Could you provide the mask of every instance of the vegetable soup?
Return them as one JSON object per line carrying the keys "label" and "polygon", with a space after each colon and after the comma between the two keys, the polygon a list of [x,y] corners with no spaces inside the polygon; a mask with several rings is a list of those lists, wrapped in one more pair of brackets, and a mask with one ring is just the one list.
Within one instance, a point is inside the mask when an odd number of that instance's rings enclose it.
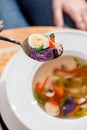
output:
{"label": "vegetable soup", "polygon": [[73,119],[82,117],[87,115],[87,61],[81,58],[73,56],[62,56],[56,60],[44,63],[37,71],[34,77],[33,82],[33,93],[36,100],[39,106],[46,112],[50,115],[51,115],[58,118],[63,118],[63,119],[67,118],[71,118]]}

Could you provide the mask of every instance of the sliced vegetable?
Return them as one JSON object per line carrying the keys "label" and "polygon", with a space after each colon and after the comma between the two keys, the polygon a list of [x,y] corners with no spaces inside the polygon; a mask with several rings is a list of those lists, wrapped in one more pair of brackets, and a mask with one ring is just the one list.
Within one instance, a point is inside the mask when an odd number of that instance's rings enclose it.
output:
{"label": "sliced vegetable", "polygon": [[44,92],[45,90],[46,85],[49,78],[49,76],[47,76],[43,82],[41,86],[41,91]]}
{"label": "sliced vegetable", "polygon": [[57,101],[54,100],[50,98],[49,100],[48,98],[48,102],[54,105],[57,105],[58,107],[58,105]]}
{"label": "sliced vegetable", "polygon": [[36,83],[35,87],[35,91],[37,91],[40,95],[41,96],[43,97],[45,89],[46,89],[46,85],[49,77],[48,75],[44,80],[43,83],[37,82]]}
{"label": "sliced vegetable", "polygon": [[72,119],[73,115],[74,117],[76,113],[80,110],[81,106],[80,104],[77,104],[75,108],[70,112],[67,114],[67,117],[70,118],[71,117]]}
{"label": "sliced vegetable", "polygon": [[58,53],[58,55],[61,55],[63,53],[63,49],[62,44],[61,44],[56,41],[55,44],[55,48],[57,49]]}
{"label": "sliced vegetable", "polygon": [[33,49],[31,51],[29,56],[34,59],[38,61],[44,62],[42,61],[44,61],[53,59],[59,56],[58,55],[57,49],[53,48],[52,49],[50,48],[44,50],[40,50],[39,54],[38,51]]}
{"label": "sliced vegetable", "polygon": [[82,98],[84,97],[80,98],[78,101],[78,104],[82,104],[82,103],[86,102],[86,98]]}
{"label": "sliced vegetable", "polygon": [[75,109],[75,103],[71,96],[68,96],[67,102],[66,103],[62,108],[62,114],[65,116],[70,112]]}
{"label": "sliced vegetable", "polygon": [[37,53],[40,53],[40,55],[43,51],[43,45],[35,49],[39,52]]}
{"label": "sliced vegetable", "polygon": [[60,105],[61,109],[67,102],[68,98],[66,95],[61,101]]}
{"label": "sliced vegetable", "polygon": [[51,89],[50,89],[46,92],[46,96],[49,97],[53,97],[55,95],[55,91]]}
{"label": "sliced vegetable", "polygon": [[50,33],[49,42],[49,46],[50,48],[54,48],[55,46],[55,36],[53,32],[51,35]]}
{"label": "sliced vegetable", "polygon": [[60,55],[57,50],[56,48],[51,49],[53,50],[54,58],[54,59],[58,57]]}
{"label": "sliced vegetable", "polygon": [[55,101],[49,100],[51,101],[46,102],[45,105],[45,111],[49,114],[53,116],[58,116],[60,112],[60,111],[59,107]]}
{"label": "sliced vegetable", "polygon": [[40,104],[44,104],[45,103],[45,99],[41,96],[39,92],[35,91],[35,97]]}
{"label": "sliced vegetable", "polygon": [[82,109],[78,111],[75,115],[78,117],[86,116],[87,114],[87,109]]}
{"label": "sliced vegetable", "polygon": [[41,83],[39,82],[37,82],[35,88],[36,91],[40,92],[41,87]]}
{"label": "sliced vegetable", "polygon": [[61,85],[60,87],[58,86],[59,87],[55,86],[54,91],[55,89],[55,92],[58,96],[60,98],[64,96],[64,89]]}
{"label": "sliced vegetable", "polygon": [[46,58],[46,60],[50,60],[55,58],[54,57],[53,49],[47,48],[49,49],[45,49],[43,52],[43,54]]}
{"label": "sliced vegetable", "polygon": [[34,59],[38,61],[42,61],[40,62],[46,61],[46,57],[42,54],[39,54],[37,50],[32,49],[29,56],[33,59]]}

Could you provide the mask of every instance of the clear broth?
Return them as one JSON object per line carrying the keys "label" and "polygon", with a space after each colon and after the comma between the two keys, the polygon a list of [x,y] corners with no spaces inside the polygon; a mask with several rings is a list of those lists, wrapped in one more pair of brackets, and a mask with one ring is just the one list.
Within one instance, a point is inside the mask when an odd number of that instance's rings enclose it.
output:
{"label": "clear broth", "polygon": [[[75,58],[76,59],[78,60],[80,64],[87,66],[87,61],[79,57],[73,56],[61,56],[61,57],[55,60],[47,62],[40,66],[35,75],[33,81],[33,92],[35,99],[40,107],[46,112],[51,115],[55,117],[64,119],[67,118],[71,118],[73,119],[82,117],[87,115],[87,68],[81,68],[76,66]],[[46,78],[49,77],[48,79]],[[52,109],[51,107],[52,105]]]}

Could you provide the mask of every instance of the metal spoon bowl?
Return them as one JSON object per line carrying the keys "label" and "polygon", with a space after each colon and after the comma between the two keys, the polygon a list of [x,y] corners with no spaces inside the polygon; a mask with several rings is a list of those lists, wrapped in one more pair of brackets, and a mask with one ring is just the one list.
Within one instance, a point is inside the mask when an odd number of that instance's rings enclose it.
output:
{"label": "metal spoon bowl", "polygon": [[[35,60],[39,61],[38,57],[37,59],[32,58],[30,55],[31,51],[33,48],[30,47],[28,43],[28,38],[27,38],[22,42],[16,40],[12,38],[9,38],[4,36],[0,36],[0,40],[8,41],[9,42],[14,43],[21,46],[26,55],[31,58]],[[63,52],[63,47],[61,51],[56,57],[52,58],[52,60],[59,57],[60,56],[61,56]],[[51,60],[49,57],[47,60],[41,60],[44,61]]]}

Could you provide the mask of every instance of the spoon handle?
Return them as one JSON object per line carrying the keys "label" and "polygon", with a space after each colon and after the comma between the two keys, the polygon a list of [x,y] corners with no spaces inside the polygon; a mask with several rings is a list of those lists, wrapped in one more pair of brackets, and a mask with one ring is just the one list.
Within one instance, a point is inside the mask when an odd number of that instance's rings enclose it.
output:
{"label": "spoon handle", "polygon": [[15,40],[16,39],[6,37],[4,36],[0,36],[0,40],[2,40],[14,43],[18,45],[22,45],[21,44],[20,42]]}

